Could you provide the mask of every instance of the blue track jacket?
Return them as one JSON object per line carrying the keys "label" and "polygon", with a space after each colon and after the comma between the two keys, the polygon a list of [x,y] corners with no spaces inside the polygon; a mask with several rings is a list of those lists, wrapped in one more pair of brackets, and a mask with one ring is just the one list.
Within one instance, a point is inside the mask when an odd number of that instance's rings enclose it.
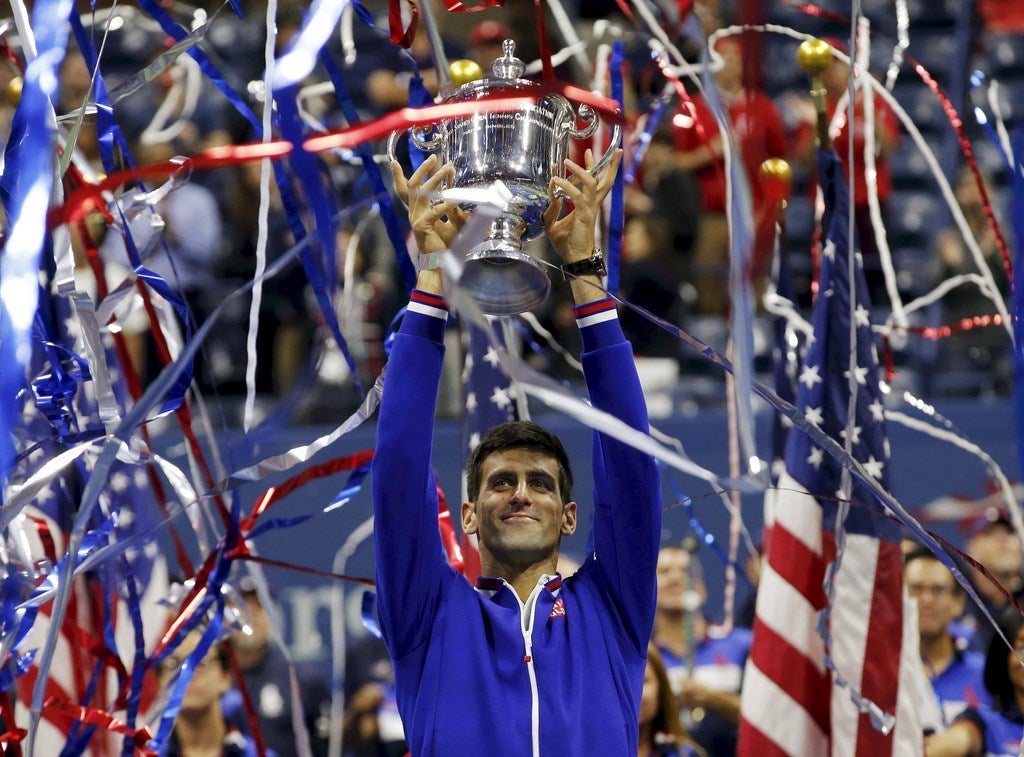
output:
{"label": "blue track jacket", "polygon": [[[652,458],[608,437],[595,434],[593,457],[595,515],[592,553],[573,577],[545,576],[524,605],[503,579],[481,578],[474,587],[444,562],[437,524],[438,500],[430,462],[433,421],[444,352],[443,336],[447,311],[443,298],[415,291],[391,353],[380,410],[372,483],[375,518],[376,570],[381,625],[394,665],[398,704],[412,756],[577,757],[636,755],[638,739],[638,712],[655,604],[655,572],[661,525],[660,479]],[[611,299],[576,307],[583,343],[582,361],[593,404],[641,430],[648,430],[647,414],[629,343],[624,338]]]}

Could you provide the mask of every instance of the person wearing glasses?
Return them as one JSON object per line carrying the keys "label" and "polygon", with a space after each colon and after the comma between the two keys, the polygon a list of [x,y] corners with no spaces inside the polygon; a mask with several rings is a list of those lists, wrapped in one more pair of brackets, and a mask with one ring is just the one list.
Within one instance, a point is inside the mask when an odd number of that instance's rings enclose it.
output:
{"label": "person wearing glasses", "polygon": [[963,614],[967,598],[951,573],[932,552],[918,547],[905,558],[904,581],[909,593],[916,603],[918,614],[919,648],[925,675],[931,683],[931,700],[922,702],[922,725],[926,734],[945,730],[965,708],[991,703],[982,680],[984,656],[977,652],[965,649],[966,644],[951,633],[951,623]]}
{"label": "person wearing glasses", "polygon": [[[992,706],[970,707],[963,711],[950,728],[925,739],[925,757],[1018,757],[1024,732],[1024,626],[1024,617],[1018,609],[1012,606],[1006,608],[998,619],[998,633],[993,636],[986,655],[983,675],[984,685],[992,700]],[[1003,638],[1013,646],[1009,648]]]}

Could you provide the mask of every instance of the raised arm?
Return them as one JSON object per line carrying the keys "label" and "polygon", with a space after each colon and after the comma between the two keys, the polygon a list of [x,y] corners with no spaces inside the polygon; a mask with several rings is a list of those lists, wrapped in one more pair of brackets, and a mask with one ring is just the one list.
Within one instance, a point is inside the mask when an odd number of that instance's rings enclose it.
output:
{"label": "raised arm", "polygon": [[[379,414],[376,451],[372,465],[372,495],[375,519],[376,568],[380,616],[390,651],[396,658],[417,647],[428,630],[449,568],[443,562],[437,524],[438,500],[431,462],[434,417],[444,354],[444,333],[448,310],[443,298],[440,271],[422,269],[389,358]],[[421,255],[437,251],[450,242],[462,217],[445,203],[430,204],[449,171],[436,169],[436,159],[431,158],[406,181],[397,165],[393,166],[398,191],[408,203],[414,233]]]}
{"label": "raised arm", "polygon": [[[622,630],[640,655],[645,651],[653,623],[657,551],[661,527],[660,478],[652,457],[602,434],[595,434],[593,460],[595,491],[594,547],[597,561],[589,560],[601,578],[599,590],[607,593],[606,602],[622,624]],[[582,333],[584,374],[593,404],[642,432],[648,430],[647,412],[630,346],[619,325],[614,302],[602,292],[598,274],[586,274],[572,280],[576,319]],[[607,171],[598,179],[576,163],[565,161],[574,181],[557,178],[552,181],[574,205],[573,211],[562,218],[556,200],[548,220],[548,236],[566,264],[586,260],[595,252],[595,229],[599,205],[611,188],[621,153],[617,153]],[[593,156],[587,151],[587,167],[593,164]]]}

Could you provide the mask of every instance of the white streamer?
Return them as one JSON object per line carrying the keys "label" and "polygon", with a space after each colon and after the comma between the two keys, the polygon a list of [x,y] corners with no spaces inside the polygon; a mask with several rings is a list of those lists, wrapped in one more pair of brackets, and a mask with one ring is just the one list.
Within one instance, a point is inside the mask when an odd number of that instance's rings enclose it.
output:
{"label": "white streamer", "polygon": [[[257,343],[259,324],[259,313],[262,301],[263,281],[267,263],[266,250],[269,234],[268,224],[270,201],[270,186],[271,160],[266,158],[261,160],[260,183],[260,199],[258,213],[258,232],[256,248],[256,268],[250,308],[247,338],[246,393],[243,417],[243,428],[248,434],[255,422],[256,371],[258,358]],[[275,71],[275,52],[277,36],[276,17],[278,0],[268,0],[266,15],[267,36],[265,50],[264,100],[262,117],[263,143],[268,144],[273,139],[273,104],[274,94],[270,87]]]}
{"label": "white streamer", "polygon": [[[986,263],[984,255],[973,235],[950,185],[938,163],[933,151],[910,116],[892,94],[872,76],[862,74],[861,79],[884,99],[892,109],[919,149],[940,188],[944,199],[981,275],[988,283],[990,292],[998,292],[998,288]],[[752,25],[730,26],[717,31],[709,37],[709,46],[720,37],[735,35],[747,30],[778,34],[801,40],[816,39],[813,35],[806,34],[781,25]],[[1011,339],[1014,339],[1013,327],[1004,298],[1000,296],[993,298],[993,302]],[[840,51],[832,49],[833,56],[851,65],[850,58]]]}

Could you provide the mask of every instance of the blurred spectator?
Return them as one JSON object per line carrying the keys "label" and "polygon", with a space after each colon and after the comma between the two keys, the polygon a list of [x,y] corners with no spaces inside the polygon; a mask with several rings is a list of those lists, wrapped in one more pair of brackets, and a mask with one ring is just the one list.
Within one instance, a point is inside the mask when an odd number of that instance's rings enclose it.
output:
{"label": "blurred spectator", "polygon": [[669,227],[668,247],[661,253],[669,277],[693,291],[686,301],[690,303],[697,296],[690,282],[690,260],[699,217],[699,196],[693,172],[675,166],[673,137],[668,130],[658,129],[651,136],[651,141],[644,155],[642,167],[633,186],[626,189],[626,213],[658,218]]}
{"label": "blurred spectator", "polygon": [[[291,389],[309,361],[315,326],[307,301],[310,287],[301,262],[296,258],[272,278],[264,281],[259,319],[257,350],[260,358],[257,364],[256,392],[281,394]],[[220,280],[239,286],[254,276],[256,268],[256,254],[259,230],[258,211],[260,200],[260,162],[249,162],[238,167],[227,194],[226,255],[218,267]],[[248,331],[249,306],[247,300],[239,311],[231,311],[232,339],[223,344],[231,356],[231,365],[224,365],[224,373],[231,372],[231,379],[220,384],[222,391],[244,393],[244,368],[247,360],[245,340],[237,338]],[[294,243],[275,180],[272,175],[269,184],[269,204],[266,258],[269,267]]]}
{"label": "blurred spectator", "polygon": [[[625,300],[672,324],[679,325],[683,317],[683,306],[676,281],[666,274],[667,266],[665,261],[671,258],[671,245],[668,225],[662,218],[651,215],[637,215],[626,221],[623,233],[620,278],[620,293]],[[639,313],[627,308],[620,315],[624,332],[634,346],[634,352],[638,357],[678,359],[680,351],[680,340]]]}
{"label": "blurred spectator", "polygon": [[[281,757],[297,754],[295,731],[293,727],[291,688],[288,663],[282,651],[272,643],[269,615],[259,599],[254,581],[248,576],[240,580],[238,588],[247,605],[251,633],[235,632],[229,642],[244,676],[247,689],[252,699],[266,745]],[[330,711],[330,695],[328,687],[316,669],[310,666],[295,665],[295,670],[313,756],[321,757],[327,754]],[[241,696],[235,692],[225,699],[225,715],[240,718]]]}
{"label": "blurred spectator", "polygon": [[1024,6],[1017,0],[977,0],[976,9],[984,31],[990,34],[1003,34],[1024,35]]}
{"label": "blurred spectator", "polygon": [[[149,208],[128,219],[128,228],[145,267],[161,276],[174,291],[182,295],[191,312],[193,326],[202,322],[227,293],[218,275],[225,248],[222,220],[215,194],[205,187],[183,178],[178,185]],[[122,234],[112,230],[107,233],[100,250],[103,260],[126,266],[129,260],[126,243]],[[162,163],[179,153],[174,142],[136,146],[135,155],[140,164]],[[145,358],[146,370],[140,370],[141,375],[155,376],[160,367],[151,343],[151,353]],[[206,378],[197,363],[196,376]],[[211,376],[210,383],[217,383],[217,376]],[[124,220],[114,213],[119,222]]]}
{"label": "blurred spectator", "polygon": [[400,757],[407,752],[403,727],[395,698],[393,669],[384,642],[377,637],[368,635],[352,644],[346,651],[345,699],[346,705],[343,722],[344,757]]}
{"label": "blurred spectator", "polygon": [[[378,43],[374,53],[375,61],[374,67],[365,79],[364,85],[367,95],[380,114],[409,105],[409,83],[415,72],[414,65],[418,68],[424,86],[431,96],[438,96],[439,83],[433,60],[432,47],[427,34],[420,29],[407,51],[401,51],[397,46]],[[465,47],[454,40],[442,38],[445,54],[449,61],[468,57]],[[441,24],[446,13],[444,5],[436,0],[432,0],[436,20]],[[387,28],[386,21],[382,27]]]}
{"label": "blurred spectator", "polygon": [[685,757],[704,754],[687,735],[681,724],[677,705],[664,663],[656,645],[652,642],[648,645],[647,662],[639,713],[639,742],[638,757]]}
{"label": "blurred spectator", "polygon": [[[976,569],[969,573],[972,584],[990,615],[995,619],[1009,603],[1002,590],[1007,592],[1019,602],[1024,601],[1024,575],[1022,571],[1022,560],[1024,556],[1021,540],[1004,514],[993,508],[980,518],[967,542],[965,551],[972,558],[984,566],[999,586]],[[970,648],[979,651],[987,650],[993,630],[983,611],[972,602],[967,607],[964,616],[964,627],[972,632]]]}
{"label": "blurred spectator", "polygon": [[682,721],[692,737],[708,754],[725,756],[735,754],[738,731],[742,674],[753,636],[748,629],[735,629],[728,633],[712,627],[702,612],[706,591],[699,564],[689,550],[675,546],[664,546],[660,551],[657,570],[658,591],[653,640],[663,657],[673,689],[683,709]]}
{"label": "blurred spectator", "polygon": [[[729,233],[726,211],[727,189],[722,137],[710,106],[703,96],[697,94],[673,118],[676,153],[673,162],[679,168],[695,172],[699,190],[701,211],[692,261],[692,281],[697,290],[696,311],[701,314],[724,315],[728,309]],[[767,212],[765,199],[760,189],[759,170],[762,162],[769,157],[780,157],[786,152],[785,131],[781,116],[770,98],[763,94],[743,88],[743,63],[741,42],[732,38],[723,38],[716,44],[724,62],[716,75],[716,80],[740,153],[733,158],[741,161],[746,173],[753,203],[755,234],[752,277],[762,275],[770,257],[775,218]]]}
{"label": "blurred spectator", "polygon": [[1015,757],[1019,756],[1024,728],[1024,668],[1020,659],[1024,652],[1024,617],[1016,608],[1008,607],[997,619],[1003,635],[1011,643],[1009,649],[999,635],[994,635],[987,649],[984,668],[984,684],[992,699],[992,707],[981,706],[969,708],[963,712],[949,729],[925,739],[925,752],[928,757],[980,757],[985,754],[994,757]]}
{"label": "blurred spectator", "polygon": [[[226,652],[220,644],[215,644],[195,667],[193,677],[186,690],[169,739],[160,752],[160,757],[194,757],[198,755],[214,755],[218,757],[255,757],[255,747],[239,730],[230,725],[221,707],[221,699],[231,687],[231,676]],[[172,685],[182,664],[198,645],[203,633],[197,630],[189,634],[174,652],[160,663],[158,670],[158,684],[165,689]]]}
{"label": "blurred spectator", "polygon": [[[1004,327],[995,324],[960,331],[957,326],[978,316],[992,316],[998,311],[992,299],[975,282],[965,282],[944,295],[942,301],[942,322],[955,328],[954,332],[939,343],[939,363],[944,366],[990,371],[997,390],[1008,391],[1010,379],[1010,341]],[[981,193],[970,171],[965,168],[959,173],[955,187],[956,198],[963,212],[971,233],[982,253],[986,265],[1004,302],[1009,290],[1008,276],[995,234],[988,221]],[[977,264],[957,227],[941,230],[934,241],[940,267],[938,283],[956,276],[979,273]],[[985,186],[990,199],[994,197],[991,186]]]}
{"label": "blurred spectator", "polygon": [[962,614],[965,606],[965,595],[948,569],[929,550],[919,549],[906,556],[904,579],[909,595],[916,600],[918,616],[919,647],[925,674],[930,682],[932,698],[922,703],[920,710],[923,730],[928,733],[945,730],[965,708],[990,703],[983,684],[984,656],[979,652],[961,649],[950,630],[950,624]]}
{"label": "blurred spectator", "polygon": [[[842,113],[836,115],[836,107],[849,88],[850,65],[834,57],[831,64],[820,77],[826,90],[828,116],[834,127],[831,131],[834,148],[842,161],[848,178],[853,171],[854,220],[863,257],[865,274],[872,301],[877,306],[888,301],[878,247],[871,221],[865,163],[866,125],[864,113],[865,101],[862,84],[858,83],[854,99],[854,112],[852,130],[852,165],[850,161],[851,130],[845,104]],[[889,157],[895,149],[900,137],[899,124],[892,110],[880,96],[873,95],[875,160],[876,175],[874,181],[883,222],[887,229],[887,204],[893,189]],[[796,99],[790,101],[801,122],[796,138],[796,153],[811,167],[814,163],[816,115],[813,104],[807,99],[799,106]],[[833,48],[844,50],[843,42],[830,38]]]}

